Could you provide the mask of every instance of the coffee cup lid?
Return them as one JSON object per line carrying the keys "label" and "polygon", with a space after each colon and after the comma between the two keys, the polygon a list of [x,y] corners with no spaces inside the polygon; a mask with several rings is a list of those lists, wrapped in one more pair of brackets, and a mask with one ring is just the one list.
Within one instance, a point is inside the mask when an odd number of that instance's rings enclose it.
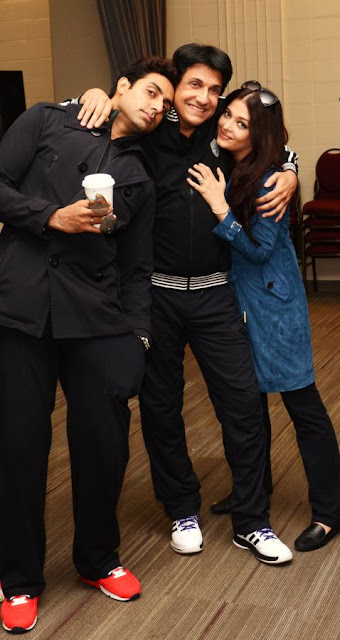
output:
{"label": "coffee cup lid", "polygon": [[98,173],[94,174],[90,174],[84,177],[82,182],[82,186],[88,188],[103,188],[113,186],[115,182],[114,178],[110,174],[104,173]]}

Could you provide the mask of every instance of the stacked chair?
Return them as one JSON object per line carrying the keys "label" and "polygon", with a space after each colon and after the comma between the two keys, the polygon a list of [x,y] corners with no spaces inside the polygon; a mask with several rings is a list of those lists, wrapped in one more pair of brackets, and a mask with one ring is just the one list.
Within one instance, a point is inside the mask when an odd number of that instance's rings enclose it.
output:
{"label": "stacked chair", "polygon": [[302,253],[301,257],[302,275],[306,285],[307,267],[312,266],[314,290],[317,291],[316,259],[325,258],[340,258],[340,149],[335,148],[326,150],[319,158],[316,165],[316,178],[314,188],[314,199],[306,203],[303,208]]}

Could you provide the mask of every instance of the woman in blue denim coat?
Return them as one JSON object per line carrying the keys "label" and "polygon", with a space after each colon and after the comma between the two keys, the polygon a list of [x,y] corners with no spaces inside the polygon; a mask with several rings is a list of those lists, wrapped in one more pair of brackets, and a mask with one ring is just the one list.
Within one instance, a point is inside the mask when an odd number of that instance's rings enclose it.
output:
{"label": "woman in blue denim coat", "polygon": [[[333,427],[315,385],[307,301],[297,262],[295,251],[289,235],[289,209],[279,222],[273,217],[264,217],[256,211],[256,198],[265,195],[269,190],[266,185],[268,178],[280,165],[280,154],[288,136],[283,121],[282,108],[277,96],[254,81],[249,81],[226,98],[225,110],[218,123],[217,144],[231,153],[235,164],[227,188],[222,172],[218,169],[218,180],[206,165],[198,164],[190,171],[189,184],[205,198],[219,222],[213,231],[230,244],[232,259],[230,278],[249,338],[254,363],[264,404],[264,418],[270,447],[270,425],[266,392],[279,392],[295,426],[298,444],[309,484],[309,495],[312,511],[312,523],[295,539],[295,548],[300,551],[311,551],[327,544],[340,530],[340,455]],[[267,491],[271,491],[270,462],[266,474]]]}
{"label": "woman in blue denim coat", "polygon": [[[249,336],[254,364],[261,391],[272,392],[279,391],[283,392],[305,387],[314,382],[314,376],[310,328],[307,301],[297,262],[295,250],[289,235],[289,209],[278,224],[274,218],[264,218],[256,213],[251,221],[251,232],[260,245],[255,245],[245,233],[232,212],[215,228],[214,233],[231,243],[232,267],[229,277]],[[262,185],[258,196],[267,194],[268,190]],[[274,171],[269,171],[263,178],[264,184]]]}

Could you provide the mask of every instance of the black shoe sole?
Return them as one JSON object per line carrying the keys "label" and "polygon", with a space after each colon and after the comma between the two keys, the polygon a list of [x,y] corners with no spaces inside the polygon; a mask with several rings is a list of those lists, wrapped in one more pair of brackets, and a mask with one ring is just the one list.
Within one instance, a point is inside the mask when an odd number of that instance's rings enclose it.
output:
{"label": "black shoe sole", "polygon": [[37,620],[31,628],[27,629],[19,627],[15,627],[12,629],[8,629],[2,624],[4,630],[8,633],[10,633],[14,635],[19,635],[30,632],[31,631],[35,628]]}
{"label": "black shoe sole", "polygon": [[233,539],[233,543],[239,548],[251,551],[256,558],[260,561],[267,564],[276,565],[283,565],[287,564],[292,561],[292,557],[284,561],[280,560],[278,556],[272,557],[264,556],[263,554],[259,553],[255,546],[254,546],[248,541],[241,538],[236,534]]}

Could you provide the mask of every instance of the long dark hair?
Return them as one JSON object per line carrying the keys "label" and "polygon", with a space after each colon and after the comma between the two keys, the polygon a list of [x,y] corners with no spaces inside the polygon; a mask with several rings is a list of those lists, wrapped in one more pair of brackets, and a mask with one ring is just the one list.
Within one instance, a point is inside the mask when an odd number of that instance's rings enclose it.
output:
{"label": "long dark hair", "polygon": [[228,196],[228,201],[235,215],[243,227],[248,236],[257,244],[251,233],[251,216],[256,213],[256,200],[262,182],[263,176],[270,168],[280,169],[282,165],[281,157],[288,138],[288,134],[283,121],[282,105],[279,101],[270,106],[264,106],[261,101],[259,91],[251,91],[247,89],[238,89],[229,94],[226,98],[223,105],[223,112],[234,99],[245,100],[250,114],[249,132],[252,149],[250,153],[238,163],[233,166],[230,189]]}

